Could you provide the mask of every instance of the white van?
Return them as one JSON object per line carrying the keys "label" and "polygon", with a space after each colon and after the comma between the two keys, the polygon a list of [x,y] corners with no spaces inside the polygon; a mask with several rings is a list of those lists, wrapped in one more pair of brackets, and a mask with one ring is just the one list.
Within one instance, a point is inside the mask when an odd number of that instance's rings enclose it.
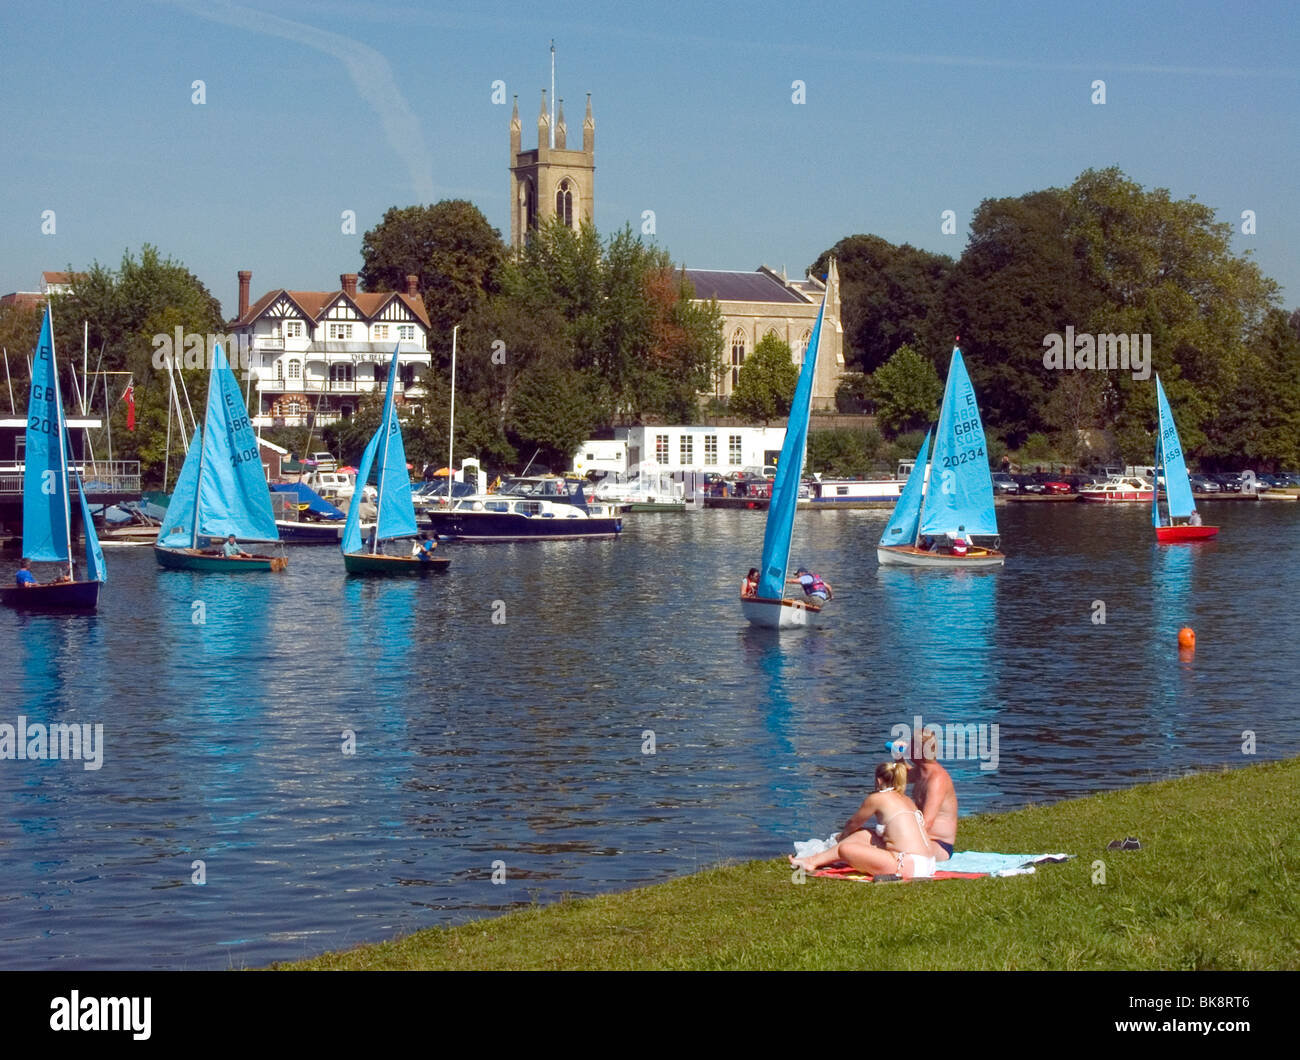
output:
{"label": "white van", "polygon": [[315,463],[317,472],[333,472],[337,470],[338,465],[336,460],[330,452],[314,452],[309,455],[308,459]]}

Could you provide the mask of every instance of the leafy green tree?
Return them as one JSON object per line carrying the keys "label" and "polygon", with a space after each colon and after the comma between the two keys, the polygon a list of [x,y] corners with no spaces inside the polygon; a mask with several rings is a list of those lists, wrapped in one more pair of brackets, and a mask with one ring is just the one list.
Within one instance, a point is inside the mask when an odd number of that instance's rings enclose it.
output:
{"label": "leafy green tree", "polygon": [[842,377],[836,392],[836,409],[842,413],[858,413],[870,411],[871,405],[870,377],[859,371],[847,371]]}
{"label": "leafy green tree", "polygon": [[[137,260],[128,250],[116,271],[96,262],[85,272],[73,271],[73,292],[53,299],[57,345],[62,352],[82,347],[82,323],[88,322],[91,369],[98,362],[102,371],[128,373],[109,377],[109,399],[114,459],[139,460],[146,487],[161,485],[165,464],[173,478],[179,466],[181,432],[189,428],[172,419],[170,461],[167,452],[171,384],[168,372],[154,367],[154,355],[165,348],[154,343],[155,335],[173,340],[177,326],[184,334],[219,335],[225,332],[220,303],[187,268],[145,243]],[[177,385],[187,396],[196,416],[201,422],[207,387],[206,370],[177,370]],[[135,387],[136,431],[125,431],[126,407],[121,398],[128,377]],[[107,455],[107,429],[94,442],[97,455]],[[94,388],[98,399],[93,408],[103,410],[103,382]]]}
{"label": "leafy green tree", "polygon": [[473,204],[464,200],[445,200],[435,204],[390,208],[376,227],[364,234],[362,246],[363,264],[358,278],[365,291],[405,291],[407,274],[416,276],[429,315],[434,339],[449,342],[449,332],[497,288],[500,269],[507,254],[499,233]]}
{"label": "leafy green tree", "polygon": [[733,414],[752,421],[760,421],[764,423],[788,415],[799,375],[799,367],[793,364],[790,346],[773,334],[767,334],[759,343],[740,368],[738,380],[730,398],[729,407]]}
{"label": "leafy green tree", "polygon": [[898,247],[875,235],[853,235],[842,240],[818,257],[811,270],[813,275],[824,276],[831,256],[837,259],[841,290],[841,313],[846,343],[846,362],[868,374],[884,363],[899,346],[906,344],[927,348],[936,333],[947,335],[951,326],[945,318],[943,293],[954,264],[950,258],[914,248],[906,243]]}
{"label": "leafy green tree", "polygon": [[1225,468],[1238,469],[1243,461],[1254,470],[1300,470],[1300,337],[1291,325],[1285,312],[1279,309],[1270,313],[1256,335],[1248,344],[1246,359],[1236,383],[1220,406],[1216,420],[1216,440],[1208,455],[1211,461]]}
{"label": "leafy green tree", "polygon": [[567,468],[572,454],[597,424],[593,403],[581,384],[582,377],[558,362],[544,361],[531,366],[522,373],[512,409],[511,427],[515,435],[532,443],[542,450],[541,459],[553,468]]}
{"label": "leafy green tree", "polygon": [[36,347],[44,311],[37,307],[10,304],[0,305],[0,345],[3,349],[8,362],[8,376],[4,391],[0,392],[0,407],[7,406],[12,392],[13,398],[12,414],[22,416],[25,412],[29,387],[27,361]]}
{"label": "leafy green tree", "polygon": [[879,421],[886,430],[895,433],[915,428],[936,419],[943,392],[943,386],[932,364],[921,356],[911,346],[903,345],[871,375],[871,391]]}
{"label": "leafy green tree", "polygon": [[876,429],[830,428],[809,431],[807,450],[807,470],[836,477],[866,476],[880,457],[884,449],[884,440]]}

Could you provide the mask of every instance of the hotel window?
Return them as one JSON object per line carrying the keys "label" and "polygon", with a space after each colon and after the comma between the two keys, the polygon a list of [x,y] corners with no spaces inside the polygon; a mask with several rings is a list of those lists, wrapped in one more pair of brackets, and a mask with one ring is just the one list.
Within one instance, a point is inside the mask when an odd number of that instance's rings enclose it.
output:
{"label": "hotel window", "polygon": [[739,368],[744,362],[746,351],[746,341],[743,329],[737,328],[733,333],[731,340],[731,384],[733,388],[738,384]]}
{"label": "hotel window", "polygon": [[403,325],[397,327],[398,335],[399,341],[410,341],[415,339],[415,326],[411,325]]}
{"label": "hotel window", "polygon": [[704,437],[704,462],[705,466],[716,466],[718,454],[717,435],[709,435]]}
{"label": "hotel window", "polygon": [[679,449],[680,453],[680,463],[683,467],[687,467],[694,463],[693,452],[693,436],[687,434],[681,436]]}
{"label": "hotel window", "polygon": [[284,377],[284,362],[281,360],[277,360],[276,365],[276,374],[277,380],[283,381]]}
{"label": "hotel window", "polygon": [[662,465],[667,464],[669,460],[669,435],[660,434],[655,436],[656,454],[656,462]]}
{"label": "hotel window", "polygon": [[742,463],[742,436],[736,435],[729,435],[729,464],[735,466],[740,466]]}
{"label": "hotel window", "polygon": [[301,366],[299,361],[295,360],[288,360],[288,379],[299,379],[301,376]]}
{"label": "hotel window", "polygon": [[304,331],[304,324],[300,321],[289,321],[284,324],[284,333],[286,338],[290,338],[299,339],[303,337]]}
{"label": "hotel window", "polygon": [[387,340],[389,337],[389,325],[374,325],[374,340]]}
{"label": "hotel window", "polygon": [[328,336],[330,340],[350,340],[352,337],[352,325],[331,323],[328,327]]}

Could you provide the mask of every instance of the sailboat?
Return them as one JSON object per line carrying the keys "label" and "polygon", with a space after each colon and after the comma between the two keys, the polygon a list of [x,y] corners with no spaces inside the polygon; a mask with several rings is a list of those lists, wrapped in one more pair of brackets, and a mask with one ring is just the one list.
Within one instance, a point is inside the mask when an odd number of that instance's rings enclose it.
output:
{"label": "sailboat", "polygon": [[[418,532],[402,435],[394,404],[395,381],[398,375],[398,349],[395,349],[389,371],[380,426],[365,448],[358,467],[355,491],[349,505],[341,545],[346,571],[351,574],[398,573],[420,574],[433,570],[446,570],[451,561],[444,558],[387,555],[380,550],[381,542],[414,537]],[[376,500],[377,511],[375,527],[367,545],[363,545],[360,527],[363,488],[368,481],[372,467],[376,468],[377,493]]]}
{"label": "sailboat", "polygon": [[754,597],[741,597],[743,615],[752,626],[781,629],[807,625],[808,616],[821,610],[818,605],[785,597],[793,524],[796,511],[811,409],[812,391],[827,296],[838,280],[836,266],[832,258],[822,305],[808,343],[789,412],[784,442],[778,463],[767,516],[757,592]]}
{"label": "sailboat", "polygon": [[[213,351],[204,424],[195,433],[155,543],[155,558],[165,568],[198,571],[283,571],[287,565],[287,556],[260,554],[225,555],[222,544],[232,533],[238,540],[254,542],[279,542],[278,535],[258,446],[243,397],[220,344]],[[203,539],[209,539],[214,547],[202,548]]]}
{"label": "sailboat", "polygon": [[[1207,539],[1216,535],[1219,527],[1188,523],[1196,513],[1196,509],[1183,452],[1163,386],[1157,374],[1156,380],[1159,427],[1155,452],[1156,480],[1152,501],[1152,520],[1158,543],[1172,543]],[[1160,509],[1160,483],[1162,474],[1166,495],[1167,521],[1162,520]]]}
{"label": "sailboat", "polygon": [[[23,556],[31,561],[66,564],[66,573],[56,582],[0,588],[0,601],[11,607],[64,611],[87,611],[96,609],[101,582],[106,580],[105,564],[81,480],[75,466],[69,466],[70,440],[61,400],[50,309],[46,309],[33,361],[25,442],[23,513]],[[71,503],[69,472],[76,485],[85,542],[85,580],[76,581],[72,554]]]}
{"label": "sailboat", "polygon": [[876,551],[881,565],[899,565],[944,568],[978,568],[1003,566],[1005,559],[1000,547],[985,438],[975,394],[959,347],[954,347],[939,421],[934,433],[934,448],[927,460],[930,438],[928,433]]}

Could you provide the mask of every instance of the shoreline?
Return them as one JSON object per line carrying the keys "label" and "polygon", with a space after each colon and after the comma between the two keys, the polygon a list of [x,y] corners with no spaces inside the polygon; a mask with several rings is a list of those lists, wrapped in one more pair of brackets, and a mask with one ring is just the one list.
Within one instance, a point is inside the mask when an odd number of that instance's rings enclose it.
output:
{"label": "shoreline", "polygon": [[[1075,854],[1070,862],[1040,866],[1034,874],[998,879],[921,881],[884,886],[810,877],[797,885],[782,851],[779,859],[730,863],[634,890],[534,906],[452,927],[431,927],[394,939],[270,966],[275,970],[536,969],[562,970],[707,969],[1151,969],[1300,969],[1300,942],[1293,936],[1300,898],[1288,882],[1300,874],[1300,757],[1184,776],[1011,811],[961,818],[958,850]],[[1139,837],[1139,851],[1107,851],[1109,840]]]}

